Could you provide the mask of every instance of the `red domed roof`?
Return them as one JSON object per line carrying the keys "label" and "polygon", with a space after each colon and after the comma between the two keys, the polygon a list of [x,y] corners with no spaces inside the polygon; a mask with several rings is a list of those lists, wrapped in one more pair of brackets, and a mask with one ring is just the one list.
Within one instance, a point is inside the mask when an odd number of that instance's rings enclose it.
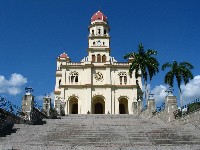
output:
{"label": "red domed roof", "polygon": [[60,58],[68,58],[67,54],[64,52],[64,53],[60,55]]}
{"label": "red domed roof", "polygon": [[107,22],[107,17],[100,11],[96,12],[93,16],[92,15],[91,22],[97,20],[101,20]]}

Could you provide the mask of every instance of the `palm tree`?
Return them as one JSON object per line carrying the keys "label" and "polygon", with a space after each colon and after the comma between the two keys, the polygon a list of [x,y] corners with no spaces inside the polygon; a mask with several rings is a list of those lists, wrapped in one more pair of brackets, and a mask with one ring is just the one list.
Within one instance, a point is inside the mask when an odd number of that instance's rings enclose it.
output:
{"label": "palm tree", "polygon": [[181,107],[183,106],[182,95],[181,86],[180,88],[182,81],[183,81],[185,85],[192,79],[193,79],[193,75],[191,71],[194,67],[188,62],[183,62],[179,63],[176,61],[171,62],[173,63],[168,62],[162,65],[162,68],[163,72],[166,68],[170,68],[171,70],[166,74],[164,79],[164,83],[169,85],[169,86],[173,87],[174,83],[174,79],[175,77],[178,85],[178,86],[180,97],[180,103]]}
{"label": "palm tree", "polygon": [[133,52],[129,53],[124,56],[124,59],[128,59],[131,58],[133,59],[132,63],[129,68],[129,74],[131,78],[132,76],[133,71],[135,71],[135,77],[136,79],[140,76],[140,72],[141,70],[141,74],[144,81],[145,87],[145,93],[146,105],[147,103],[147,84],[148,76],[151,82],[153,76],[157,73],[158,73],[159,69],[159,64],[156,58],[152,57],[152,55],[157,55],[157,51],[152,49],[148,49],[146,52],[144,49],[144,47],[142,43],[141,42],[138,46],[138,48],[137,52]]}

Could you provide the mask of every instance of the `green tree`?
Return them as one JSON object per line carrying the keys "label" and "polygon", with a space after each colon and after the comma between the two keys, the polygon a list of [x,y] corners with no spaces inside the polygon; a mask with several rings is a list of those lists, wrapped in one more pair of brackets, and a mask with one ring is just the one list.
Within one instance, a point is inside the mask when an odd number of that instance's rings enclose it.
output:
{"label": "green tree", "polygon": [[188,62],[183,62],[179,63],[176,61],[171,62],[173,63],[168,62],[162,65],[162,68],[163,72],[166,68],[170,68],[170,71],[166,74],[164,79],[164,83],[167,84],[172,87],[174,86],[174,79],[175,77],[178,85],[178,86],[180,97],[180,104],[182,108],[183,104],[182,95],[181,87],[181,83],[184,82],[185,86],[192,78],[193,80],[193,75],[191,71],[194,67]]}
{"label": "green tree", "polygon": [[149,78],[151,82],[153,76],[157,73],[159,72],[159,64],[157,60],[153,55],[157,55],[157,51],[152,49],[144,50],[144,47],[142,43],[141,42],[138,46],[137,52],[133,52],[129,53],[124,56],[124,59],[128,59],[131,58],[133,59],[131,64],[129,68],[129,74],[131,78],[132,76],[133,71],[135,71],[135,77],[137,80],[141,73],[142,76],[143,81],[144,80],[145,89],[145,93],[146,105],[147,103],[147,82],[148,78]]}

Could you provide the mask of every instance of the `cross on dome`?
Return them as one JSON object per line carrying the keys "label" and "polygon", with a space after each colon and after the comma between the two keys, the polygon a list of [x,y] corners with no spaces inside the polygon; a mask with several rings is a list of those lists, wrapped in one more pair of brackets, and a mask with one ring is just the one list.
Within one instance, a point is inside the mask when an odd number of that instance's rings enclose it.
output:
{"label": "cross on dome", "polygon": [[107,19],[107,18],[101,11],[97,11],[91,18],[91,22],[98,20],[102,20],[103,21],[108,22]]}

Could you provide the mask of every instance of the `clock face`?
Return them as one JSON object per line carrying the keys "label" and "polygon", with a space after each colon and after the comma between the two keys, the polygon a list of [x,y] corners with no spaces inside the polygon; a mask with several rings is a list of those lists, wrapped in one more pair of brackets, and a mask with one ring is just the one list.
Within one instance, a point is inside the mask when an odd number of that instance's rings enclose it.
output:
{"label": "clock face", "polygon": [[97,41],[97,46],[101,46],[101,41],[99,41],[101,40]]}
{"label": "clock face", "polygon": [[94,76],[97,81],[99,81],[103,80],[103,74],[101,72],[97,72]]}

